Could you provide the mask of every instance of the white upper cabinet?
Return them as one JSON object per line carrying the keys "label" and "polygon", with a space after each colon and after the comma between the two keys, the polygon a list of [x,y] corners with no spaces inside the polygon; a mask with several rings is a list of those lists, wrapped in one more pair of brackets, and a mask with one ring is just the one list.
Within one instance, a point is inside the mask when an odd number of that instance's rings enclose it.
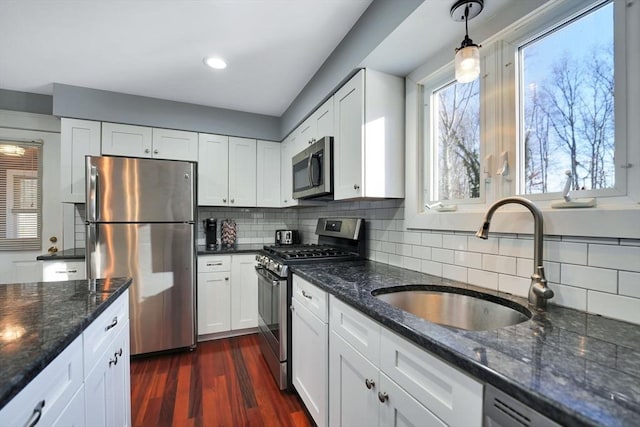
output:
{"label": "white upper cabinet", "polygon": [[258,141],[257,144],[257,206],[264,207],[280,207],[281,181],[280,183],[281,175],[281,144],[276,142],[266,141]]}
{"label": "white upper cabinet", "polygon": [[141,126],[107,123],[103,122],[102,127],[102,140],[101,151],[103,155],[111,155],[133,157],[151,157],[152,143],[152,128]]}
{"label": "white upper cabinet", "polygon": [[298,201],[292,197],[292,158],[294,154],[295,144],[297,136],[295,131],[282,142],[281,147],[281,207],[289,207],[298,205]]}
{"label": "white upper cabinet", "polygon": [[198,160],[198,204],[209,206],[224,206],[228,205],[229,174],[228,160],[229,154],[229,137],[220,135],[206,134],[199,134]]}
{"label": "white upper cabinet", "polygon": [[197,133],[184,131],[165,129],[154,128],[152,135],[153,158],[175,160],[192,161],[194,162],[198,160],[198,137]]}
{"label": "white upper cabinet", "polygon": [[256,140],[247,138],[229,137],[229,206],[250,207],[256,207],[256,197]]}
{"label": "white upper cabinet", "polygon": [[316,135],[317,125],[312,116],[310,116],[296,129],[297,133],[297,136],[295,144],[296,148],[294,155],[303,150],[310,144],[316,141]]}
{"label": "white upper cabinet", "polygon": [[110,155],[132,157],[165,159],[174,160],[197,161],[198,157],[198,138],[197,133],[193,132],[154,128],[139,126],[109,123],[102,122],[102,140],[101,151],[103,155]]}
{"label": "white upper cabinet", "polygon": [[334,97],[332,96],[320,107],[311,115],[311,117],[315,125],[316,140],[326,136],[334,136]]}
{"label": "white upper cabinet", "polygon": [[60,172],[61,178],[61,202],[78,203],[85,203],[85,155],[100,155],[101,122],[63,118],[61,120],[61,168]]}
{"label": "white upper cabinet", "polygon": [[361,198],[404,198],[404,82],[402,78],[367,69],[361,70],[334,94],[334,196],[335,200]]}

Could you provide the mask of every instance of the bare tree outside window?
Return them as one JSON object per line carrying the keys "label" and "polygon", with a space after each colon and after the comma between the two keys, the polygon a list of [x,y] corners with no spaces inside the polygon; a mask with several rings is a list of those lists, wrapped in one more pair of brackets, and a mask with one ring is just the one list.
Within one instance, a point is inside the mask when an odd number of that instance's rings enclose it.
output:
{"label": "bare tree outside window", "polygon": [[553,192],[561,191],[565,180],[565,171],[570,171],[573,189],[587,190],[612,188],[615,184],[614,155],[614,115],[613,6],[611,3],[578,18],[560,29],[541,37],[521,48],[522,90],[523,105],[524,175],[523,190],[525,194]]}
{"label": "bare tree outside window", "polygon": [[434,193],[432,199],[437,200],[445,200],[478,198],[480,194],[480,107],[479,82],[476,80],[469,83],[453,83],[433,93],[434,103],[434,163],[433,171]]}

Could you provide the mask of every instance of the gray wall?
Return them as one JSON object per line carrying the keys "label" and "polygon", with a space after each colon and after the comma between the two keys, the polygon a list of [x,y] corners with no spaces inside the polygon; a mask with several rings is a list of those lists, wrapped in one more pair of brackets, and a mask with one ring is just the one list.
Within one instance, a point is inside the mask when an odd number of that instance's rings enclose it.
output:
{"label": "gray wall", "polygon": [[51,115],[52,113],[53,98],[49,95],[45,95],[1,89],[0,90],[0,109],[5,110],[18,111],[32,113]]}
{"label": "gray wall", "polygon": [[57,116],[113,122],[219,134],[277,141],[281,140],[279,127],[280,119],[276,117],[159,99],[100,90],[55,83],[53,93],[53,114]]}

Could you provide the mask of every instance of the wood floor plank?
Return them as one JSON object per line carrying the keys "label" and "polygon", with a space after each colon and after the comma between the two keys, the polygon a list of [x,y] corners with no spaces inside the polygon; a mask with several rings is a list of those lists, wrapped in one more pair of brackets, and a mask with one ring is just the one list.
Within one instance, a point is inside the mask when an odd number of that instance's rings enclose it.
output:
{"label": "wood floor plank", "polygon": [[157,426],[229,427],[245,426],[254,427],[310,427],[311,423],[297,395],[279,390],[260,352],[256,334],[199,343],[195,351],[152,356],[147,358],[137,358],[131,361],[132,424],[136,427]]}

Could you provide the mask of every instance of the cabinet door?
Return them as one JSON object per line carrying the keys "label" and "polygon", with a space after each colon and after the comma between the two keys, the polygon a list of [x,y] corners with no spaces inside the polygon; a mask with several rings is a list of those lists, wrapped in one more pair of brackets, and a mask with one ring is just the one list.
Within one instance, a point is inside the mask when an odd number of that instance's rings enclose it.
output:
{"label": "cabinet door", "polygon": [[102,132],[101,153],[104,155],[109,155],[133,157],[151,157],[152,139],[152,129],[147,127],[109,123],[102,122]]}
{"label": "cabinet door", "polygon": [[197,302],[198,306],[198,335],[202,335],[226,331],[230,330],[230,272],[217,272],[215,273],[198,273],[198,279],[197,290],[198,298]]}
{"label": "cabinet door", "polygon": [[258,281],[254,266],[255,266],[255,255],[233,255],[231,263],[231,329],[234,330],[250,328],[256,328],[258,325]]}
{"label": "cabinet door", "polygon": [[295,132],[292,134],[283,141],[281,149],[281,197],[282,201],[281,206],[284,207],[294,206],[298,205],[298,201],[292,197],[292,162],[293,152],[292,152],[295,136]]}
{"label": "cabinet door", "polygon": [[317,130],[316,126],[316,122],[312,115],[303,122],[297,129],[298,137],[296,140],[296,151],[294,155],[299,152],[305,149],[309,145],[315,142]]}
{"label": "cabinet door", "polygon": [[60,149],[61,161],[61,167],[60,171],[61,179],[61,201],[72,203],[85,203],[85,155],[91,155],[100,156],[101,122],[63,118],[61,120],[61,145]]}
{"label": "cabinet door", "polygon": [[80,386],[82,387],[79,389],[55,422],[52,425],[52,427],[82,427],[86,425],[85,420],[85,399],[84,386]]}
{"label": "cabinet door", "polygon": [[111,348],[111,353],[117,362],[111,367],[108,379],[108,384],[109,400],[107,405],[109,418],[109,425],[119,427],[127,427],[131,426],[131,403],[130,380],[129,325],[128,322],[116,338]]}
{"label": "cabinet door", "polygon": [[269,141],[258,141],[257,144],[257,207],[280,207],[280,186],[281,170],[280,166],[281,154],[281,144]]}
{"label": "cabinet door", "polygon": [[229,137],[229,206],[252,207],[256,206],[256,139]]}
{"label": "cabinet door", "polygon": [[376,367],[334,332],[330,332],[329,350],[329,388],[331,392],[329,398],[329,422],[331,426],[377,426],[379,421],[378,380],[379,372]]}
{"label": "cabinet door", "polygon": [[329,98],[323,105],[316,110],[312,116],[315,123],[316,133],[316,140],[326,136],[334,136],[334,97]]}
{"label": "cabinet door", "polygon": [[174,160],[191,161],[195,162],[198,161],[198,137],[197,133],[193,132],[154,128],[152,131],[152,145],[153,149],[152,154],[153,158]]}
{"label": "cabinet door", "polygon": [[389,427],[406,427],[411,426],[420,427],[424,426],[435,427],[446,427],[447,425],[438,418],[420,403],[381,372],[380,375],[379,392],[382,394],[384,402],[380,402],[380,426]]}
{"label": "cabinet door", "polygon": [[228,206],[229,174],[229,137],[220,135],[206,134],[199,134],[198,153],[198,205],[207,206]]}
{"label": "cabinet door", "polygon": [[363,163],[363,156],[364,96],[364,70],[362,70],[334,94],[335,122],[334,155],[334,196],[336,200],[361,197],[363,193],[362,183]]}
{"label": "cabinet door", "polygon": [[305,405],[318,427],[328,426],[328,325],[313,314],[296,299],[292,299],[292,368],[293,384]]}

